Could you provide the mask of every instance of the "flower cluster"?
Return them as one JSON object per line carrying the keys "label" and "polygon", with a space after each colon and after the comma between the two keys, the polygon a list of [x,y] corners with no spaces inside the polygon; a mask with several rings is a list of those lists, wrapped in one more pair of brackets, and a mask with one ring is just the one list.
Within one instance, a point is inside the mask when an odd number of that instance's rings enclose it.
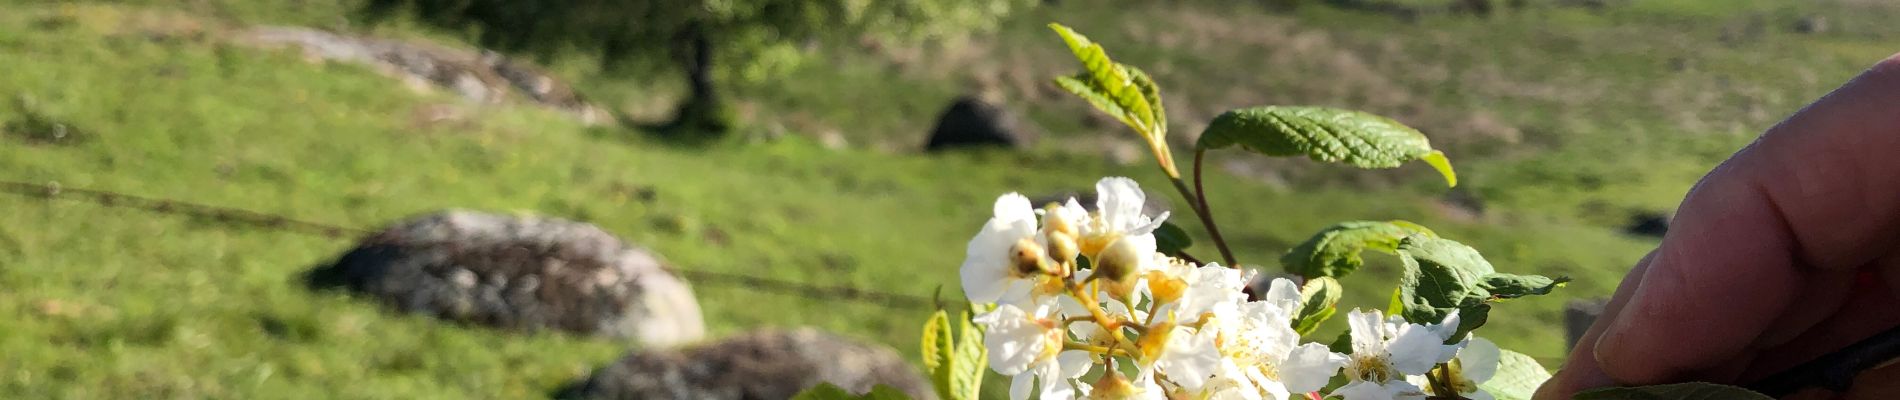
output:
{"label": "flower cluster", "polygon": [[995,201],[994,215],[971,241],[959,274],[970,302],[996,306],[973,320],[982,327],[992,369],[1012,378],[1011,399],[1028,399],[1033,392],[1046,400],[1081,398],[1124,399],[1282,399],[1314,395],[1343,373],[1342,385],[1334,385],[1329,393],[1349,400],[1421,398],[1431,395],[1489,399],[1476,385],[1495,371],[1499,349],[1482,339],[1454,336],[1460,321],[1455,313],[1437,324],[1414,324],[1378,311],[1350,311],[1350,354],[1341,354],[1320,343],[1303,343],[1294,328],[1303,306],[1299,285],[1278,277],[1253,301],[1245,291],[1253,273],[1216,264],[1197,265],[1158,253],[1153,231],[1168,217],[1144,215],[1145,194],[1131,178],[1105,178],[1096,184],[1098,202],[1092,212],[1073,200],[1037,209],[1023,195],[1007,194]]}

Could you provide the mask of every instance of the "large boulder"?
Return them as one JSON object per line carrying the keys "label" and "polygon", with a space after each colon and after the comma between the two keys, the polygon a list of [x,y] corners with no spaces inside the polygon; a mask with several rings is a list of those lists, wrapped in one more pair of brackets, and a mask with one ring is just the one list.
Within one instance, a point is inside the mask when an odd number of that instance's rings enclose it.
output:
{"label": "large boulder", "polygon": [[463,211],[448,211],[401,222],[368,238],[330,265],[320,267],[306,275],[309,283],[318,288],[340,287],[372,296],[402,311],[427,314],[450,320],[514,330],[554,329],[576,333],[633,339],[641,344],[662,346],[701,339],[704,329],[700,311],[689,287],[666,268],[659,257],[647,250],[627,244],[593,225],[556,219],[509,216]]}
{"label": "large boulder", "polygon": [[866,393],[875,385],[890,385],[919,400],[936,399],[927,380],[891,348],[862,343],[809,328],[792,330],[770,330],[751,333],[691,348],[636,351],[593,374],[590,378],[567,391],[562,397],[581,399],[678,399],[713,400],[788,399],[802,390],[827,382],[858,394]]}
{"label": "large boulder", "polygon": [[964,147],[997,147],[1012,148],[1024,145],[1026,141],[1022,132],[1022,123],[1002,108],[973,96],[965,96],[957,99],[942,113],[925,146],[925,151],[936,151]]}
{"label": "large boulder", "polygon": [[297,47],[308,59],[360,64],[386,75],[399,79],[416,88],[435,88],[448,91],[475,102],[491,104],[520,99],[544,107],[562,111],[589,125],[610,122],[611,116],[605,109],[592,104],[555,76],[522,60],[509,58],[493,51],[446,46],[423,41],[390,39],[337,33],[301,27],[263,26],[239,33],[236,42],[267,48]]}

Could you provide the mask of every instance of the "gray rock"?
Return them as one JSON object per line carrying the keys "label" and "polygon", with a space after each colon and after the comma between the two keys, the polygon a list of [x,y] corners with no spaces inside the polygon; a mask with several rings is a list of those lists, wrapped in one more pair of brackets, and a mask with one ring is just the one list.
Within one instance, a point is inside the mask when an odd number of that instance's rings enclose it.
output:
{"label": "gray rock", "polygon": [[259,27],[240,34],[239,42],[264,47],[296,46],[308,57],[317,60],[345,62],[367,65],[381,73],[400,79],[415,87],[434,87],[446,90],[477,103],[499,103],[518,96],[538,105],[567,112],[586,124],[607,123],[611,116],[603,109],[592,105],[551,74],[522,61],[508,58],[494,52],[443,46],[425,42],[393,40],[341,34],[300,27]]}
{"label": "gray rock", "polygon": [[662,346],[701,339],[704,329],[699,309],[690,289],[651,252],[625,243],[593,225],[556,219],[506,216],[465,211],[448,211],[405,221],[369,237],[332,264],[315,269],[306,276],[312,286],[345,288],[375,297],[400,310],[431,315],[450,320],[514,330],[554,329],[583,334],[630,338],[642,344]]}
{"label": "gray rock", "polygon": [[953,148],[972,147],[992,147],[1013,148],[1023,146],[1026,141],[1021,132],[1022,122],[1002,108],[973,96],[965,96],[959,98],[944,111],[933,130],[925,147],[925,151],[939,151]]}
{"label": "gray rock", "polygon": [[879,383],[899,389],[919,400],[937,399],[928,381],[891,348],[861,343],[808,328],[787,331],[775,330],[761,331],[687,349],[669,349],[637,351],[594,373],[592,377],[570,389],[563,397],[583,399],[674,399],[721,400],[786,399],[803,390],[823,382],[831,383],[854,393],[863,394]]}

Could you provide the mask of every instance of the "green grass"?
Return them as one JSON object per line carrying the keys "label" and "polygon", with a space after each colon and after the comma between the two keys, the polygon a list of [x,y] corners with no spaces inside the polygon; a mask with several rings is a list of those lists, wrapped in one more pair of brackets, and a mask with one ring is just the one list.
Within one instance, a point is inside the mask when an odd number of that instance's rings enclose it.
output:
{"label": "green grass", "polygon": [[[1432,15],[1410,25],[1386,17],[1317,7],[1286,14],[1211,3],[1117,7],[1076,0],[1018,15],[991,40],[902,63],[898,55],[834,48],[785,79],[737,86],[753,130],[840,131],[859,148],[831,151],[801,135],[700,146],[677,146],[622,127],[590,128],[530,107],[477,107],[445,95],[416,93],[361,67],[310,63],[294,54],[226,45],[217,33],[239,23],[290,23],[372,30],[393,36],[455,38],[400,21],[375,27],[351,25],[348,2],[135,2],[113,5],[13,4],[0,18],[0,97],[0,123],[23,126],[66,124],[73,135],[48,141],[25,127],[0,133],[0,180],[43,182],[228,206],[368,228],[447,207],[531,213],[588,221],[657,251],[683,268],[927,295],[940,288],[952,299],[963,247],[1000,193],[1086,189],[1101,175],[1134,175],[1157,193],[1169,193],[1152,166],[1103,161],[1089,144],[1121,133],[1082,122],[1082,102],[1037,90],[1044,79],[1075,67],[1042,23],[1062,20],[1100,40],[1121,60],[1147,68],[1166,86],[1178,136],[1191,135],[1205,119],[1226,108],[1269,103],[1321,104],[1371,109],[1420,126],[1451,152],[1468,187],[1488,205],[1476,219],[1443,210],[1438,200],[1446,191],[1426,167],[1364,174],[1292,160],[1265,162],[1285,184],[1264,185],[1254,176],[1210,174],[1211,202],[1242,259],[1271,270],[1279,252],[1336,220],[1407,218],[1483,250],[1501,271],[1572,276],[1577,281],[1557,296],[1502,304],[1482,335],[1550,362],[1563,355],[1559,307],[1566,298],[1604,296],[1653,242],[1616,233],[1629,212],[1669,210],[1694,178],[1764,127],[1881,56],[1898,32],[1877,22],[1896,8],[1846,0],[1802,7],[1682,0],[1604,12],[1542,8],[1480,19]],[[393,314],[363,298],[304,290],[294,276],[341,254],[351,243],[93,205],[0,196],[0,398],[523,398],[546,394],[630,349],[625,343],[555,334],[520,335]],[[700,283],[695,288],[715,337],[764,326],[810,325],[893,346],[914,358],[922,312],[805,299],[736,287]],[[1049,133],[1037,148],[1018,153],[912,154],[941,104],[975,80],[989,82]],[[552,65],[608,104],[636,114],[666,103],[677,83],[604,76],[582,59]],[[1383,307],[1397,261],[1376,254],[1366,272],[1347,278],[1349,305]],[[1832,16],[1836,30],[1815,36],[1787,33],[1781,24],[1814,12]],[[465,118],[430,123],[415,115],[433,107],[460,110]],[[1132,22],[1149,16],[1185,34]],[[1725,27],[1759,20],[1763,34]],[[1220,153],[1221,160],[1254,160],[1240,153]],[[1196,231],[1183,206],[1177,220]]]}

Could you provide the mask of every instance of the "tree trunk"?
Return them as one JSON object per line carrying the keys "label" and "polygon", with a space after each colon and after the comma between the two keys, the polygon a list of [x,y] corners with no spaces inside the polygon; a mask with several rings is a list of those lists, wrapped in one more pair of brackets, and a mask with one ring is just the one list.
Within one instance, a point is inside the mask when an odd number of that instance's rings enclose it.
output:
{"label": "tree trunk", "polygon": [[714,54],[710,32],[699,23],[691,23],[682,29],[674,43],[676,58],[686,75],[689,85],[689,95],[677,108],[673,122],[669,126],[669,130],[685,134],[714,136],[725,133],[730,127],[730,119],[722,97],[712,77],[712,66]]}

